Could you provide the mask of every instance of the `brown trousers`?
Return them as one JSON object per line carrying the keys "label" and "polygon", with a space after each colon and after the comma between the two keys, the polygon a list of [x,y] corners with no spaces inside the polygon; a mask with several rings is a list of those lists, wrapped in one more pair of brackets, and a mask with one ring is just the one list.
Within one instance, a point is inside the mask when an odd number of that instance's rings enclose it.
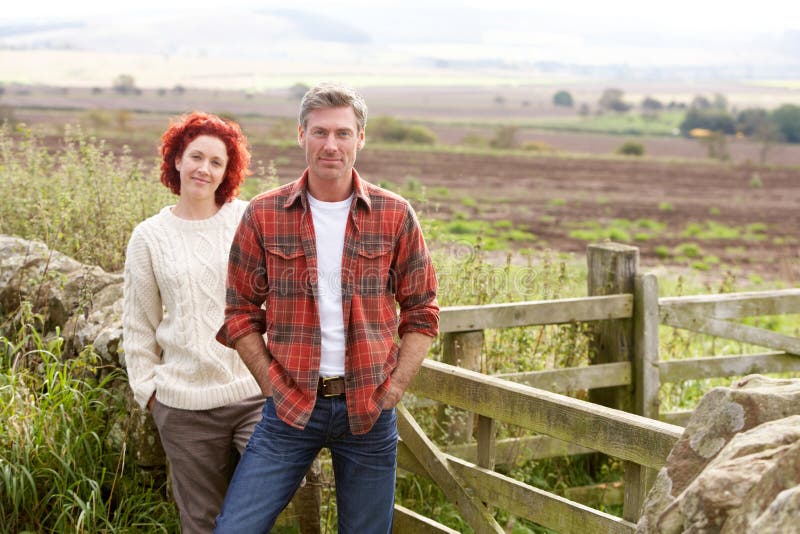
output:
{"label": "brown trousers", "polygon": [[185,410],[169,407],[155,401],[152,410],[152,415],[159,432],[170,466],[173,495],[179,509],[182,532],[186,534],[208,534],[212,532],[237,459],[235,452],[242,453],[256,424],[260,421],[265,398],[257,396],[239,402],[208,410]]}

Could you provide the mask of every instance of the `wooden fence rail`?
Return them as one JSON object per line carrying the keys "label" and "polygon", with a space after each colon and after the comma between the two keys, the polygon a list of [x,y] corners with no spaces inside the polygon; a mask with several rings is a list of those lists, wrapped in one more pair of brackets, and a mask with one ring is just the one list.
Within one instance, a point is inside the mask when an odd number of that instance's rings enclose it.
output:
{"label": "wooden fence rail", "polygon": [[440,333],[464,332],[494,328],[503,328],[552,324],[560,324],[624,318],[630,318],[632,314],[633,297],[629,294],[618,295],[509,303],[478,306],[455,306],[443,308],[440,320]]}
{"label": "wooden fence rail", "polygon": [[662,466],[669,452],[683,429],[658,421],[542,390],[427,359],[409,389],[413,393],[492,418],[497,421],[511,424],[604,453],[622,459],[657,468]]}
{"label": "wooden fence rail", "polygon": [[[564,442],[577,443],[587,450],[596,450],[626,460],[654,468],[662,466],[667,455],[682,432],[682,428],[661,422],[464,369],[433,361],[426,361],[410,388],[413,393],[468,410],[495,421],[507,423],[552,436]],[[399,455],[399,465],[412,472],[429,476],[443,489],[451,502],[462,503],[465,497],[455,489],[458,479],[469,486],[473,498],[489,502],[493,505],[557,531],[566,533],[599,532],[633,532],[635,524],[537,489],[456,457],[428,450],[422,452],[423,460],[419,461],[420,439],[407,424],[400,424],[400,431],[404,444]],[[478,531],[493,531],[488,524],[478,518],[478,528],[471,524]],[[473,501],[467,508],[465,519],[476,514]],[[454,475],[447,475],[441,463],[445,463]],[[480,456],[481,442],[479,438],[477,455]]]}
{"label": "wooden fence rail", "polygon": [[[691,412],[660,413],[658,395],[662,383],[705,378],[800,371],[800,339],[732,321],[743,317],[800,313],[800,289],[686,297],[659,298],[656,276],[638,273],[638,249],[606,243],[589,247],[589,297],[483,306],[462,306],[442,308],[440,329],[444,337],[442,362],[426,360],[408,392],[442,404],[441,414],[461,411],[460,423],[449,423],[452,445],[441,451],[421,431],[410,413],[401,408],[399,427],[402,440],[398,456],[399,467],[436,481],[477,533],[499,531],[483,502],[560,532],[633,532],[646,492],[683,429],[673,423],[683,424]],[[590,321],[594,326],[594,353],[598,355],[587,367],[560,369],[489,376],[479,373],[485,329],[573,323]],[[591,452],[598,451],[625,461],[623,519],[615,517],[495,473],[494,464]],[[772,349],[768,352],[735,356],[706,356],[674,361],[659,360],[659,325],[681,328]],[[398,505],[395,532],[448,532],[452,531]],[[540,435],[495,440],[496,423],[509,423]],[[560,394],[576,390],[590,390],[590,403]],[[477,415],[477,430],[471,427]]]}

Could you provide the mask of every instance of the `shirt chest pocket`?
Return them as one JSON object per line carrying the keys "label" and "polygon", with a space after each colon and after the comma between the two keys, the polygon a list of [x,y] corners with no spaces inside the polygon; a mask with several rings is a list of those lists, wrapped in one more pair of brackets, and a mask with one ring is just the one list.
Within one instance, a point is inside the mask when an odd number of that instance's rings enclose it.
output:
{"label": "shirt chest pocket", "polygon": [[356,284],[361,295],[380,295],[394,292],[394,275],[392,271],[393,246],[390,241],[369,241],[361,243],[358,252],[358,264]]}
{"label": "shirt chest pocket", "polygon": [[267,278],[269,285],[269,292],[279,296],[297,295],[304,292],[310,283],[305,254],[300,244],[274,244],[266,243],[266,253]]}

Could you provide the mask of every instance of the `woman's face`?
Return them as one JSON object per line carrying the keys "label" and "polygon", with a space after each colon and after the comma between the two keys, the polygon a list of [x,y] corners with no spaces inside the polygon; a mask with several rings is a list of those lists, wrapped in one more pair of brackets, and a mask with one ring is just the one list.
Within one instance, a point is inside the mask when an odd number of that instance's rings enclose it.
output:
{"label": "woman's face", "polygon": [[176,158],[175,164],[180,176],[181,188],[180,192],[181,196],[185,195],[191,199],[201,201],[214,200],[215,191],[223,181],[228,160],[226,146],[222,140],[216,137],[208,135],[200,135],[187,145],[182,155]]}

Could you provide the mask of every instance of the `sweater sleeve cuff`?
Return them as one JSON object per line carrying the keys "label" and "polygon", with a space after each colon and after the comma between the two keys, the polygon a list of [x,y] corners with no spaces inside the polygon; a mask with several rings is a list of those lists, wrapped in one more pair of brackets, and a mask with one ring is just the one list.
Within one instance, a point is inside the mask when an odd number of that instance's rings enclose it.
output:
{"label": "sweater sleeve cuff", "polygon": [[147,410],[147,406],[151,397],[152,397],[155,392],[155,380],[151,380],[144,383],[138,384],[134,392],[134,399],[143,410]]}

